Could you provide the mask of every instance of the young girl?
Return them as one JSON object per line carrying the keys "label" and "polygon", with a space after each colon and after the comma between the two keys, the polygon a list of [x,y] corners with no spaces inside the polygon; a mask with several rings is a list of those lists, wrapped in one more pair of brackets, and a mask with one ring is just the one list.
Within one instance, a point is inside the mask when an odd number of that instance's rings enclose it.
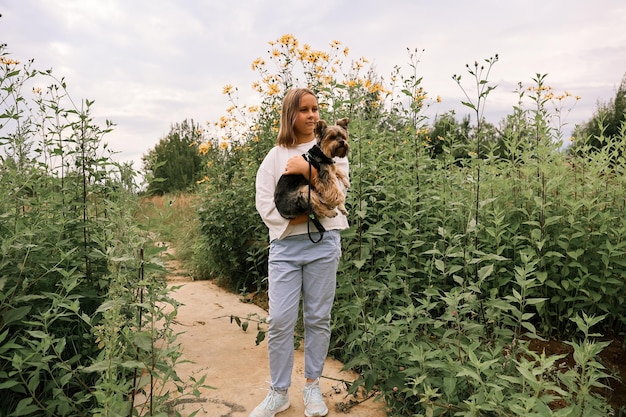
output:
{"label": "young girl", "polygon": [[[316,142],[314,130],[319,117],[317,98],[311,90],[303,88],[289,90],[283,101],[280,127],[277,144],[267,155],[259,168],[256,179],[256,208],[269,230],[270,246],[268,268],[269,291],[268,344],[271,385],[270,390],[263,402],[252,411],[249,417],[272,417],[291,406],[287,391],[290,386],[294,357],[294,329],[298,316],[300,297],[302,297],[304,328],[305,377],[306,381],[304,392],[305,417],[324,416],[329,412],[319,388],[319,381],[328,351],[330,336],[330,316],[335,294],[337,268],[341,254],[340,231],[348,227],[347,217],[338,212],[336,218],[321,217],[320,221],[326,231],[319,243],[312,243],[320,239],[320,235],[312,224],[307,227],[308,215],[304,214],[292,220],[285,219],[278,213],[274,201],[274,191],[281,174],[303,174],[310,182],[309,171],[314,178],[318,172],[302,157]],[[336,167],[348,175],[348,162],[346,158],[335,158]]]}

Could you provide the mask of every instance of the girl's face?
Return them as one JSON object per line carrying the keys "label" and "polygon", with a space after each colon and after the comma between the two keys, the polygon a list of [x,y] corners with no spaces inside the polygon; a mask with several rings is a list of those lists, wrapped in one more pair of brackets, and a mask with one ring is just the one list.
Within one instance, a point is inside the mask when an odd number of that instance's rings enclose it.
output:
{"label": "girl's face", "polygon": [[301,97],[293,128],[295,134],[298,139],[298,143],[305,143],[314,139],[314,131],[316,124],[319,119],[319,110],[317,100],[312,94],[306,94]]}

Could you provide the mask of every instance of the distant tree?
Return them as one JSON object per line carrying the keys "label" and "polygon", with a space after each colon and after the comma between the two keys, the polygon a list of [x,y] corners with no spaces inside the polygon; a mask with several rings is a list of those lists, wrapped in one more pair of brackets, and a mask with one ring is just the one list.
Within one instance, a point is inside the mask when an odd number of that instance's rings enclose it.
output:
{"label": "distant tree", "polygon": [[169,134],[160,140],[158,144],[146,154],[142,156],[143,167],[148,183],[147,193],[161,195],[165,193],[190,190],[200,178],[203,167],[202,159],[198,151],[198,146],[202,141],[202,135],[200,126],[191,121],[186,120],[181,123],[172,124]]}
{"label": "distant tree", "polygon": [[[470,115],[464,115],[459,123],[453,110],[437,116],[425,136],[425,140],[427,144],[427,148],[432,158],[450,157],[458,164],[463,164],[465,160],[469,159],[473,157],[485,158],[492,154],[498,143],[497,140],[498,133],[496,127],[483,119],[479,131],[477,126],[472,126]],[[480,139],[480,147],[477,145]]]}
{"label": "distant tree", "polygon": [[626,121],[626,74],[625,74],[617,91],[615,98],[604,104],[600,103],[592,118],[588,121],[576,127],[573,134],[574,142],[568,152],[575,153],[581,150],[583,146],[598,150],[603,148],[615,138],[621,137],[622,124]]}
{"label": "distant tree", "polygon": [[527,152],[536,152],[536,130],[533,126],[532,122],[528,120],[528,112],[519,106],[515,106],[513,113],[505,116],[500,122],[497,133],[497,143],[494,149],[494,155],[502,159],[518,162],[523,159]]}
{"label": "distant tree", "polygon": [[430,153],[432,158],[436,158],[445,153],[449,153],[455,160],[466,158],[470,149],[469,146],[469,140],[471,128],[469,115],[464,116],[461,122],[456,120],[454,110],[437,116],[428,132],[426,139]]}

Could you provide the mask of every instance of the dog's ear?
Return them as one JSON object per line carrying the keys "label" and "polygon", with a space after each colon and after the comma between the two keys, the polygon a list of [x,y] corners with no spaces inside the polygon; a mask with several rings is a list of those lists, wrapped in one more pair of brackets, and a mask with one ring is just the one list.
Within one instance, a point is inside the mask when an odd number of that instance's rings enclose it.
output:
{"label": "dog's ear", "polygon": [[337,120],[336,124],[340,126],[347,131],[348,129],[349,118],[343,118],[338,120]]}
{"label": "dog's ear", "polygon": [[315,134],[317,138],[321,140],[327,127],[327,125],[326,121],[322,120],[318,120],[318,121],[315,128]]}

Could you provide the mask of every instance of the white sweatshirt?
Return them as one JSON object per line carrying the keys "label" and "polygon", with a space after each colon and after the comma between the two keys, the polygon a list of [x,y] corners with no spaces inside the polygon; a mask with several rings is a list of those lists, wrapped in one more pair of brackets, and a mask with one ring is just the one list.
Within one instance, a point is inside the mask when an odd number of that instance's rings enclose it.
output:
{"label": "white sweatshirt", "polygon": [[[256,208],[269,230],[269,240],[281,239],[288,236],[307,233],[307,222],[296,225],[290,225],[289,220],[282,217],[276,208],[274,201],[274,192],[279,179],[285,169],[287,162],[291,157],[305,153],[317,142],[313,141],[291,147],[276,146],[269,151],[258,170],[256,178]],[[326,230],[343,230],[349,227],[346,216],[337,211],[338,215],[332,218],[324,217],[319,218],[322,224]],[[338,169],[349,175],[349,166],[347,158],[333,158]],[[312,232],[317,232],[316,227],[312,223],[309,227]],[[345,194],[347,190],[339,183]]]}

